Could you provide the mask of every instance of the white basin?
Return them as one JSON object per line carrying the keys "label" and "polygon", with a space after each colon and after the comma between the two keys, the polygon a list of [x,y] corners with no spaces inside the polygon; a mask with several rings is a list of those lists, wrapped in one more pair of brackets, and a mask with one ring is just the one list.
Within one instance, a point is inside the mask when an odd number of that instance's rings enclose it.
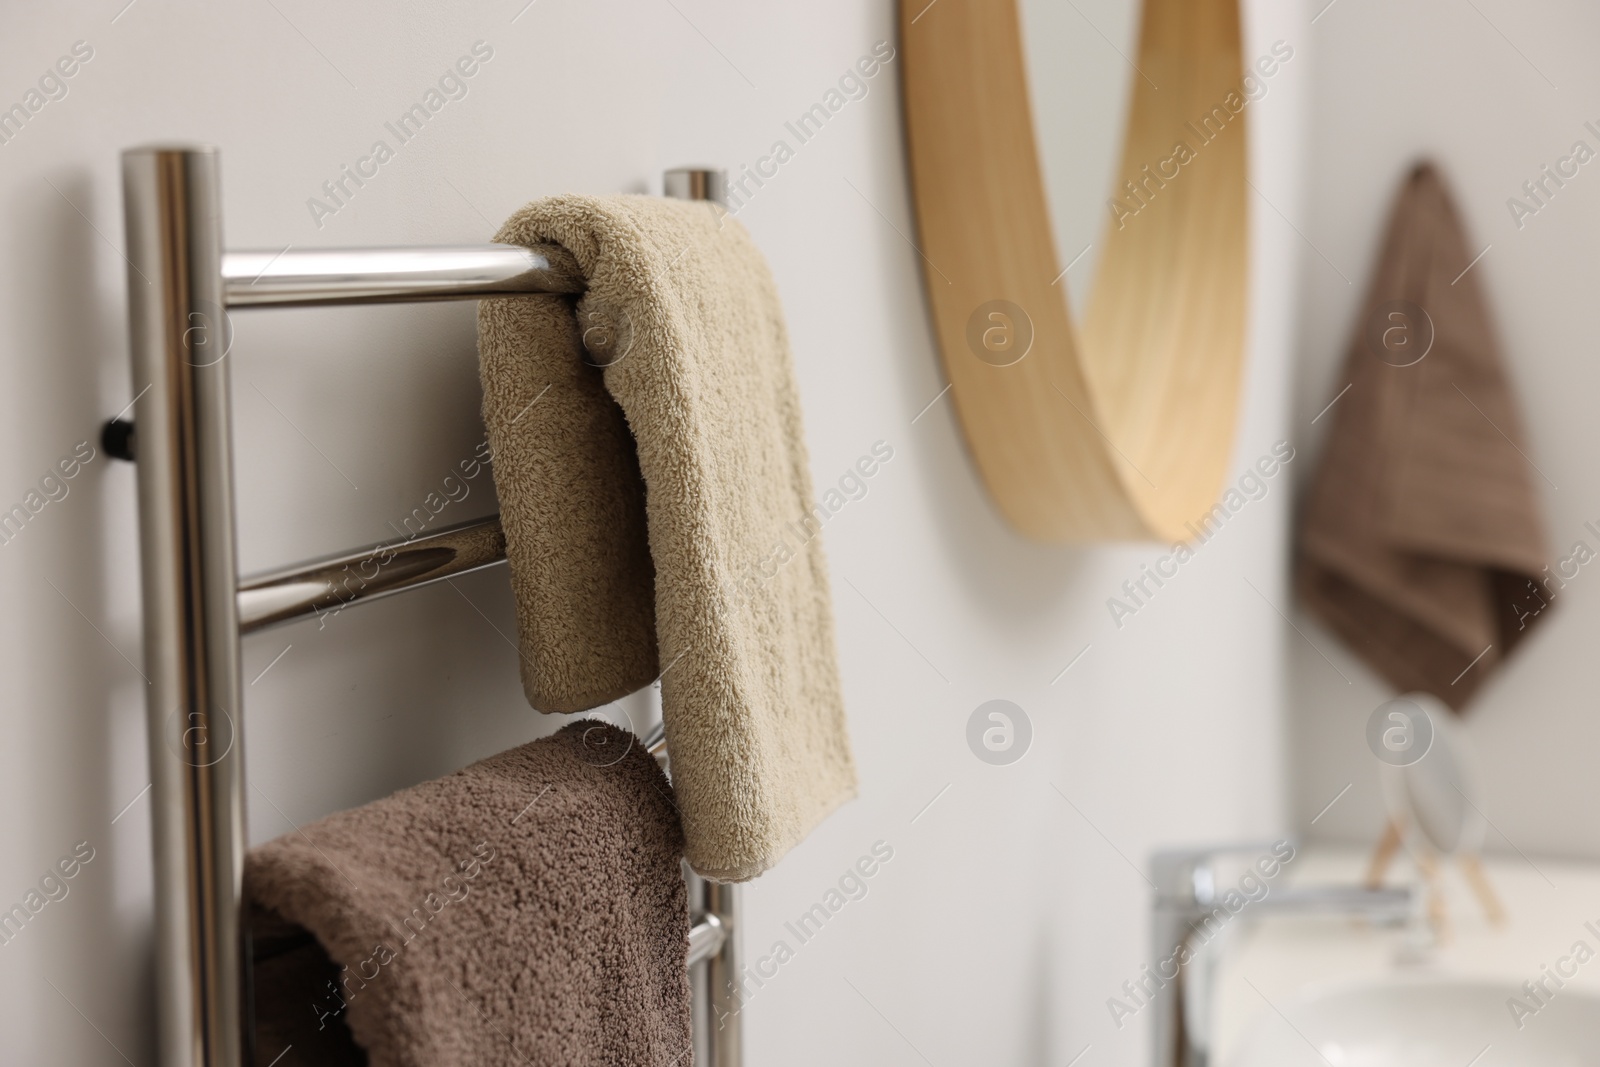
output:
{"label": "white basin", "polygon": [[1523,1018],[1520,1030],[1507,1005],[1508,998],[1526,999],[1518,988],[1495,983],[1421,981],[1365,983],[1331,988],[1269,1005],[1258,1000],[1261,1009],[1245,1033],[1232,1067],[1469,1067],[1600,1067],[1600,997],[1569,987],[1560,991],[1534,1014]]}

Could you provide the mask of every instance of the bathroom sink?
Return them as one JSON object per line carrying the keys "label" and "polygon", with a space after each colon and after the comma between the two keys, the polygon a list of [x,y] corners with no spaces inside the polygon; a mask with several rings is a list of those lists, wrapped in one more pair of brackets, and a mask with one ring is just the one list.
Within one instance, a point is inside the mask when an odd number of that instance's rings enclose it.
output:
{"label": "bathroom sink", "polygon": [[1229,1067],[1469,1067],[1600,1067],[1600,997],[1571,988],[1561,990],[1534,1014],[1523,1016],[1520,1030],[1506,1002],[1513,997],[1531,1005],[1521,990],[1507,984],[1455,982],[1382,982],[1338,987],[1261,1007]]}

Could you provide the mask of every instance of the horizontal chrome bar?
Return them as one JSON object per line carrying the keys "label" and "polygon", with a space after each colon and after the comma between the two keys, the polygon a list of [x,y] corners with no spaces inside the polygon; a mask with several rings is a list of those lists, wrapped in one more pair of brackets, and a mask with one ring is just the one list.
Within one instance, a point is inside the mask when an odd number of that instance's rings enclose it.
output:
{"label": "horizontal chrome bar", "polygon": [[246,634],[315,614],[324,615],[353,603],[371,600],[495,564],[505,560],[505,539],[497,516],[457,525],[410,539],[400,538],[241,581],[237,594],[240,632]]}
{"label": "horizontal chrome bar", "polygon": [[403,247],[367,249],[302,249],[233,251],[222,254],[222,270],[226,303],[230,307],[332,305],[479,298],[513,294],[540,293],[577,294],[586,286],[569,253],[555,245],[532,248],[502,244],[467,246]]}
{"label": "horizontal chrome bar", "polygon": [[727,938],[727,928],[717,915],[708,913],[702,916],[699,922],[694,925],[689,934],[688,966],[693,966],[716,955],[721,949]]}

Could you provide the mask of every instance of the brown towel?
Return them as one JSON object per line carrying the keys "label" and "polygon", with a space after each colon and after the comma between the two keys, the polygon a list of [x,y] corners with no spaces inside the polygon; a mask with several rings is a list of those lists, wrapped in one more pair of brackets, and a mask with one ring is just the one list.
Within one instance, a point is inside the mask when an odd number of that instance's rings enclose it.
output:
{"label": "brown towel", "polygon": [[536,296],[482,302],[479,315],[484,406],[518,615],[524,690],[540,711],[569,712],[605,703],[661,678],[663,713],[690,864],[707,878],[746,880],[772,866],[833,809],[856,794],[840,689],[824,555],[817,534],[831,510],[813,499],[791,358],[779,300],[765,261],[742,226],[710,204],[637,197],[566,196],[535,202],[512,216],[495,239],[525,245],[553,242],[568,249],[589,284],[583,299]]}
{"label": "brown towel", "polygon": [[1350,389],[1333,407],[1334,423],[1310,492],[1300,536],[1298,587],[1306,603],[1397,689],[1435,694],[1458,712],[1539,617],[1544,538],[1533,464],[1481,291],[1481,270],[1466,270],[1476,255],[1437,171],[1427,164],[1412,172],[1393,209],[1382,255],[1340,383]]}
{"label": "brown towel", "polygon": [[485,1065],[659,1065],[689,1062],[688,911],[680,863],[682,839],[670,789],[655,762],[631,734],[597,722],[585,722],[357,809],[335,814],[249,851],[244,868],[245,893],[254,917],[257,1028],[254,1063],[264,1067],[293,1045],[285,1064],[361,1064],[363,1047],[374,1067],[461,1067]]}

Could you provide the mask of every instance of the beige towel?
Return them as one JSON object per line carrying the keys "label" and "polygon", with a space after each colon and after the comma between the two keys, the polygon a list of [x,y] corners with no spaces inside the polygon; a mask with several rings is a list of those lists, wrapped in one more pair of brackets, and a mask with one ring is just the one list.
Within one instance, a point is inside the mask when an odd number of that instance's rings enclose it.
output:
{"label": "beige towel", "polygon": [[330,816],[249,851],[244,868],[245,895],[252,908],[256,959],[256,1066],[264,1067],[295,1046],[281,1064],[338,1065],[368,1063],[375,1067],[520,1067],[526,1064],[657,1066],[689,1063],[688,912],[681,867],[682,839],[669,785],[633,735],[605,724],[586,722],[359,808]]}
{"label": "beige towel", "polygon": [[1311,489],[1300,535],[1298,582],[1303,600],[1398,690],[1431,692],[1458,711],[1540,617],[1549,597],[1536,471],[1481,291],[1482,269],[1466,270],[1479,250],[1469,242],[1439,175],[1430,165],[1412,172],[1394,207],[1382,255],[1339,386],[1350,389],[1332,408],[1333,426]]}
{"label": "beige towel", "polygon": [[540,711],[567,712],[594,707],[660,679],[665,726],[690,863],[707,878],[747,880],[772,866],[834,808],[855,795],[855,778],[838,680],[825,561],[817,533],[828,511],[813,499],[789,348],[779,301],[765,261],[742,226],[710,204],[637,197],[564,197],[532,203],[511,218],[495,239],[525,245],[555,242],[570,251],[589,286],[582,300],[545,295],[486,301],[479,306],[484,405],[518,614],[524,690]]}

